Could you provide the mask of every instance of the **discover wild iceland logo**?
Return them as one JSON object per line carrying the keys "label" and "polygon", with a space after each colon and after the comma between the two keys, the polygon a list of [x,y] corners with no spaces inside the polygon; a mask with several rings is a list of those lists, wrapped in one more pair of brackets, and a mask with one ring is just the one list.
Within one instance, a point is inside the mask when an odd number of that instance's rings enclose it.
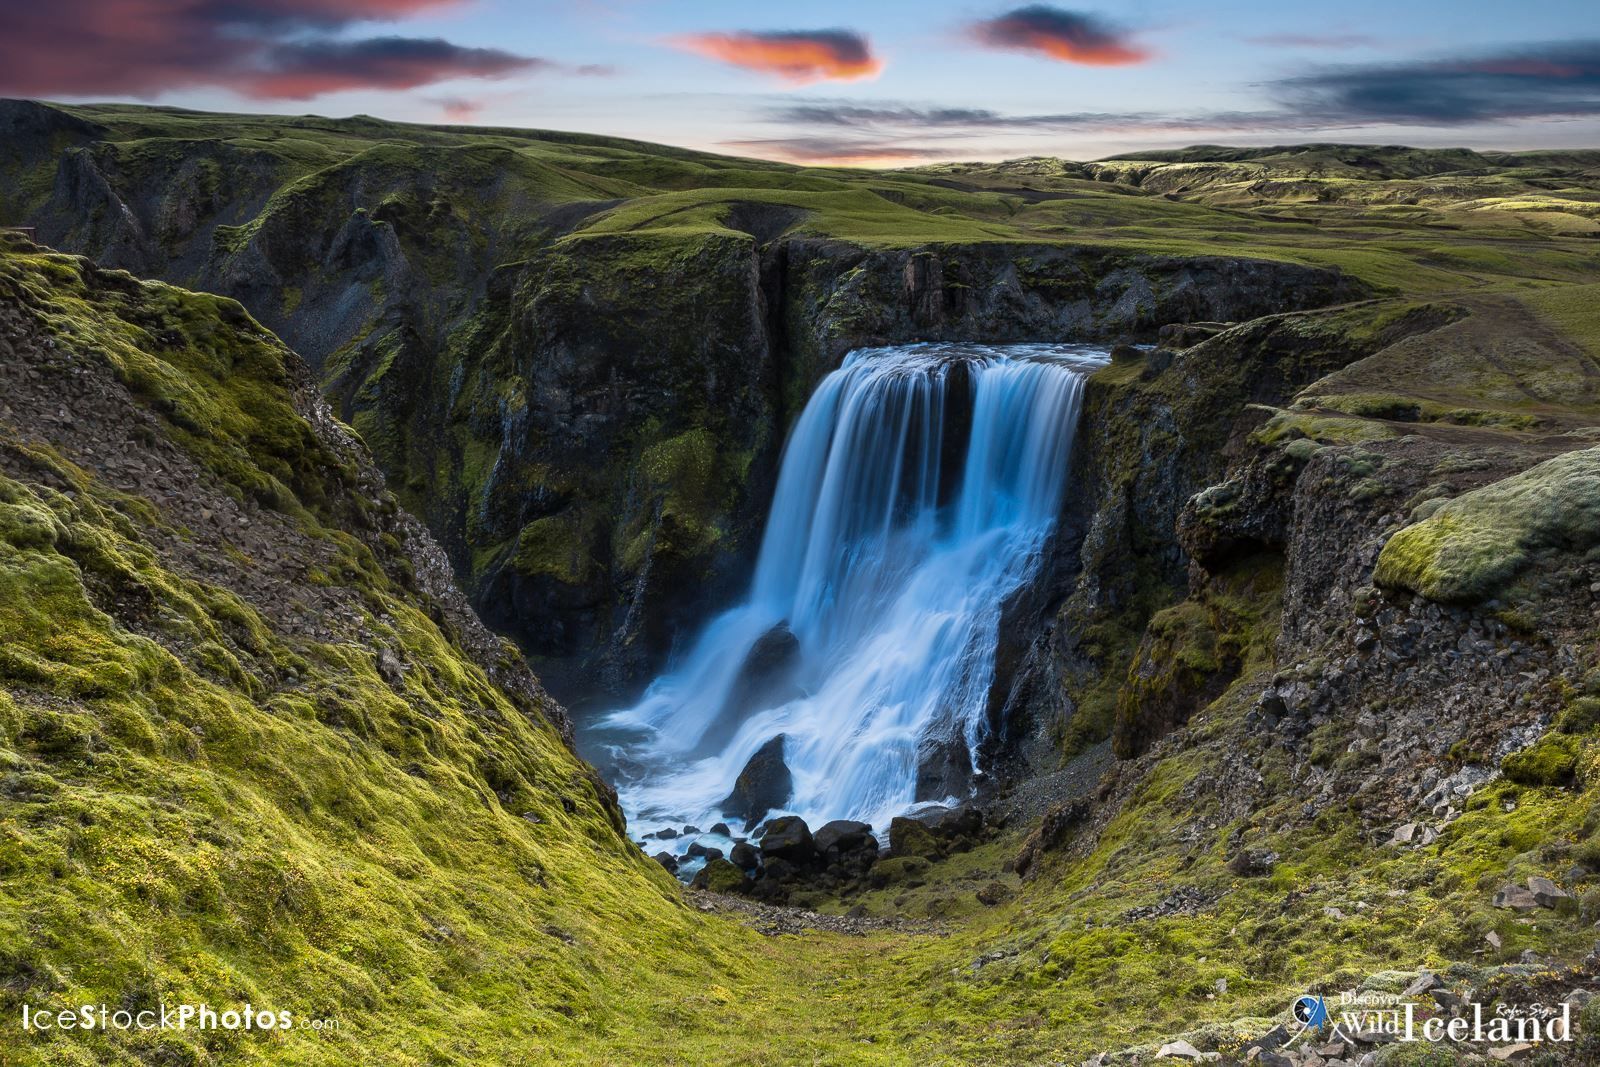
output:
{"label": "discover wild iceland logo", "polygon": [[1291,1015],[1298,1028],[1287,1044],[1318,1035],[1331,1026],[1331,1038],[1352,1041],[1388,1041],[1504,1045],[1571,1042],[1573,1035],[1571,1003],[1514,1005],[1463,1001],[1457,1014],[1447,1013],[1436,1006],[1402,995],[1371,992],[1343,992],[1332,1005],[1323,995],[1309,994],[1298,997],[1291,1006]]}

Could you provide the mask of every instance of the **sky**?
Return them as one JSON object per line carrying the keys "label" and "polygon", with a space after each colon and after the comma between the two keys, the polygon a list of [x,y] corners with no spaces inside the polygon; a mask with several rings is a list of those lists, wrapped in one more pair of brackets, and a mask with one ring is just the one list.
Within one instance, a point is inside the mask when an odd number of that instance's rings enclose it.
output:
{"label": "sky", "polygon": [[639,0],[0,0],[0,95],[54,100],[146,102],[216,111],[373,116],[402,121],[552,129],[622,136],[731,154],[816,164],[880,166],[1045,155],[1081,160],[1152,147],[1333,141],[1509,149],[1600,146],[1600,5],[1591,0],[1346,0],[1336,5],[1293,5],[1274,0],[1224,0],[1054,5],[952,0],[773,3]]}

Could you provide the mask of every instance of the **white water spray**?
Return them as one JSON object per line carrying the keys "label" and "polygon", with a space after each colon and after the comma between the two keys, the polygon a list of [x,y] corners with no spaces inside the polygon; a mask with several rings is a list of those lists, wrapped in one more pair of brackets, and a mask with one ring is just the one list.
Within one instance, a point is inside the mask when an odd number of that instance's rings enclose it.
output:
{"label": "white water spray", "polygon": [[[794,790],[780,810],[801,815],[812,825],[843,817],[882,826],[917,802],[919,747],[938,737],[971,762],[987,730],[987,705],[1002,605],[1035,572],[1062,505],[1084,373],[1105,360],[1102,352],[1080,346],[920,344],[855,352],[821,383],[796,424],[786,448],[749,599],[710,622],[681,663],[653,683],[636,706],[607,716],[598,727],[620,768],[619,794],[632,824],[643,827],[722,821],[721,803],[751,756],[781,733]],[[781,694],[741,706],[741,669],[759,641],[782,623],[797,641]]]}

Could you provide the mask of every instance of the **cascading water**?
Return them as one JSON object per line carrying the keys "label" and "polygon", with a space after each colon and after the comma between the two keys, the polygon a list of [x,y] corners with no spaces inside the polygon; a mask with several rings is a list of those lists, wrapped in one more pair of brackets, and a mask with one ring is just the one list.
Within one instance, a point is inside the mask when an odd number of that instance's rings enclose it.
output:
{"label": "cascading water", "polygon": [[[679,664],[652,684],[638,704],[602,719],[589,741],[605,749],[630,821],[643,827],[720,821],[730,789],[751,757],[779,735],[793,790],[774,810],[802,815],[811,825],[843,817],[882,826],[918,802],[919,748],[938,743],[971,765],[985,732],[1001,609],[1008,596],[1033,576],[1062,504],[1084,373],[1105,360],[1101,351],[1079,346],[917,345],[857,351],[821,383],[800,417],[787,446],[748,601],[712,620]],[[753,685],[751,663],[763,658],[780,661],[762,685]]]}

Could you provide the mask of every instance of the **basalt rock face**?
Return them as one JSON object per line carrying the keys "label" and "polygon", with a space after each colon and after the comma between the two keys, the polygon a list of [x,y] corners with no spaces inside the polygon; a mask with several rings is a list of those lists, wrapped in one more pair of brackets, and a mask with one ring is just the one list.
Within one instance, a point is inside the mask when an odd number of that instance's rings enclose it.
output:
{"label": "basalt rock face", "polygon": [[902,249],[865,249],[829,241],[796,238],[777,243],[764,256],[768,288],[785,294],[779,307],[792,384],[805,391],[853,347],[927,340],[996,342],[1075,341],[1153,338],[1158,328],[1167,323],[1218,320],[1236,322],[1282,311],[1321,306],[1361,295],[1361,287],[1335,272],[1292,264],[1245,259],[1148,255],[1067,245],[987,244],[931,245]]}
{"label": "basalt rock face", "polygon": [[[1269,412],[1220,456],[1214,479],[1180,506],[1173,529],[1182,578],[1152,612],[1112,698],[1112,742],[1124,760],[1104,778],[1093,796],[1113,809],[1150,769],[1181,753],[1200,757],[1207,771],[1182,799],[1210,805],[1215,825],[1247,824],[1274,803],[1285,806],[1289,826],[1345,811],[1364,841],[1399,849],[1427,848],[1477,805],[1472,796],[1498,779],[1539,790],[1575,789],[1583,781],[1582,740],[1600,719],[1593,621],[1600,599],[1595,510],[1600,507],[1600,457],[1591,428],[1600,382],[1590,356],[1500,306],[1416,311],[1367,337],[1361,373],[1374,374],[1412,350],[1451,351],[1457,381],[1471,383],[1480,366],[1503,368],[1507,350],[1487,342],[1510,333],[1526,348],[1520,357],[1563,386],[1566,411],[1552,405],[1538,424],[1502,413],[1493,394],[1437,420],[1356,417],[1339,411],[1338,372]],[[1045,825],[1073,823],[1074,834],[1032,841],[1019,866],[1055,848],[1092,848],[1097,810],[1060,807]],[[1251,853],[1249,832],[1239,830],[1227,842],[1234,857]],[[1069,598],[1056,622],[1058,647],[1078,605]],[[1225,334],[1192,350],[1197,353],[1229,339]],[[1493,429],[1461,429],[1470,420]]]}
{"label": "basalt rock face", "polygon": [[[1317,311],[1263,317],[1215,334],[1187,350],[1151,349],[1137,359],[1118,361],[1090,378],[1073,458],[1074,472],[1051,565],[1039,585],[1009,605],[992,704],[992,760],[1019,759],[1037,769],[1052,766],[1061,747],[1103,736],[1117,718],[1117,704],[1168,707],[1168,712],[1139,720],[1157,734],[1215,696],[1237,670],[1236,650],[1216,643],[1217,630],[1231,625],[1216,603],[1165,617],[1147,633],[1153,615],[1185,594],[1196,557],[1217,563],[1249,556],[1281,537],[1286,515],[1267,490],[1285,478],[1269,464],[1251,467],[1244,459],[1257,454],[1253,436],[1278,405],[1314,381],[1408,336],[1423,334],[1458,317],[1459,309],[1431,305],[1407,309],[1372,330],[1370,309]],[[1204,489],[1229,517],[1227,528],[1200,529],[1189,503]],[[1150,740],[1128,723],[1118,745],[1125,755],[1140,751]]]}

